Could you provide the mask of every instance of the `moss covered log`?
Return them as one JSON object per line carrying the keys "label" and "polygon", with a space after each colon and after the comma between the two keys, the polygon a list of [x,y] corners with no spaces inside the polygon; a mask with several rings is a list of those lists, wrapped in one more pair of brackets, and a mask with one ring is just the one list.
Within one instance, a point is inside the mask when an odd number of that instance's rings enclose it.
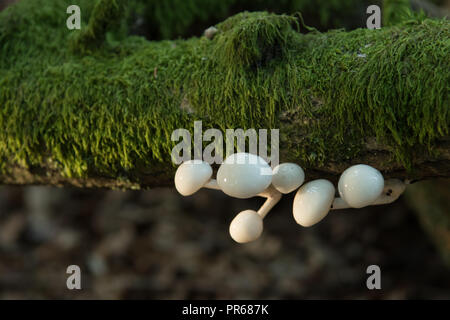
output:
{"label": "moss covered log", "polygon": [[[203,120],[203,130],[210,128],[280,128],[280,161],[292,161],[304,166],[309,178],[322,177],[334,179],[350,164],[363,162],[379,168],[388,177],[415,179],[450,176],[449,102],[450,64],[450,23],[446,20],[419,18],[410,19],[403,24],[375,30],[359,29],[348,32],[337,30],[324,33],[307,30],[297,16],[277,15],[264,12],[240,13],[217,25],[218,32],[212,40],[202,37],[183,40],[149,41],[141,37],[128,35],[123,23],[126,19],[115,14],[125,1],[101,1],[23,0],[0,13],[0,182],[6,184],[68,184],[85,187],[134,188],[171,185],[175,168],[169,157],[175,143],[170,140],[173,129],[181,128],[193,129],[194,120]],[[82,13],[82,29],[73,31],[66,28],[66,7],[74,3],[80,5]],[[110,17],[118,19],[111,24]]]}

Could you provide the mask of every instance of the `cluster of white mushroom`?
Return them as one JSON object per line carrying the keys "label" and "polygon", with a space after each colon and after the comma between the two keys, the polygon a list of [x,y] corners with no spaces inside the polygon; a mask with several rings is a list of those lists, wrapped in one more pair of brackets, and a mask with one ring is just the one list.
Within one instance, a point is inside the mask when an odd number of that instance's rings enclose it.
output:
{"label": "cluster of white mushroom", "polygon": [[323,179],[314,180],[302,185],[305,179],[305,174],[301,167],[293,163],[282,163],[272,169],[265,160],[256,155],[247,153],[235,153],[226,158],[219,168],[217,174],[217,179],[212,179],[213,170],[209,164],[201,160],[189,160],[180,165],[175,175],[175,185],[178,192],[184,196],[192,195],[202,187],[221,190],[226,194],[234,197],[243,199],[258,196],[268,198],[258,211],[246,210],[239,213],[232,221],[229,228],[230,235],[236,242],[244,243],[256,240],[261,234],[263,230],[263,219],[281,198],[282,194],[286,194],[298,189],[294,199],[293,208],[293,215],[296,222],[305,227],[311,226],[322,220],[331,209],[359,208],[370,205],[388,204],[394,201],[401,195],[405,188],[405,184],[400,180],[392,179],[385,181],[381,173],[376,169],[368,165],[360,164],[352,166],[345,170],[340,177],[338,184],[338,190],[340,197],[335,197],[335,188],[330,181]]}

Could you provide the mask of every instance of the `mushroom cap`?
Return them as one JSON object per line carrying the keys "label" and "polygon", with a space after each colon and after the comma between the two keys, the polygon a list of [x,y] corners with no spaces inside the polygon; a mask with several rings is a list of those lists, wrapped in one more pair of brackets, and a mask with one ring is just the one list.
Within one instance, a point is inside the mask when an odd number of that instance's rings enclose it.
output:
{"label": "mushroom cap", "polygon": [[317,179],[309,182],[302,186],[296,193],[293,204],[293,215],[297,223],[305,227],[312,226],[320,221],[328,214],[334,199],[335,193],[335,189],[332,183],[324,179]]}
{"label": "mushroom cap", "polygon": [[193,194],[199,190],[211,177],[213,172],[211,167],[208,163],[201,160],[188,160],[180,165],[177,170],[175,176],[175,186],[178,192],[184,196],[188,196]]}
{"label": "mushroom cap", "polygon": [[370,166],[362,164],[358,164],[347,168],[342,174],[338,183],[338,190],[341,197],[350,207],[359,208],[372,204],[382,193],[384,186],[384,179],[381,173],[376,169]]}
{"label": "mushroom cap", "polygon": [[272,184],[278,191],[284,194],[290,193],[295,190],[303,184],[305,177],[303,169],[298,165],[294,163],[282,163],[277,166],[273,169]]}
{"label": "mushroom cap", "polygon": [[239,243],[245,243],[253,241],[259,238],[263,230],[263,220],[261,216],[257,212],[253,210],[246,210],[239,213],[232,221],[229,228],[229,232],[233,240]]}
{"label": "mushroom cap", "polygon": [[272,180],[272,171],[270,167],[264,159],[256,155],[247,153],[235,153],[226,158],[225,160],[219,168],[217,174],[217,182],[222,191],[230,196],[243,199],[253,197],[265,190],[270,184]]}

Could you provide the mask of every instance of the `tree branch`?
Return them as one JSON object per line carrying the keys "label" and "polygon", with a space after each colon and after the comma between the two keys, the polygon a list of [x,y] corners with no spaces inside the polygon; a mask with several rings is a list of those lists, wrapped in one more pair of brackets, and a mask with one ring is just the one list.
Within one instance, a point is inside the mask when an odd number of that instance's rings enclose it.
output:
{"label": "tree branch", "polygon": [[[299,163],[305,169],[308,179],[319,177],[335,180],[344,169],[353,163],[367,163],[380,169],[387,178],[420,179],[450,176],[448,88],[449,78],[449,22],[445,20],[419,20],[379,30],[365,30],[298,33],[305,30],[295,17],[255,12],[238,14],[217,25],[218,32],[212,40],[203,37],[186,40],[153,42],[116,32],[90,38],[88,47],[81,39],[85,31],[70,31],[65,28],[65,4],[60,1],[23,0],[0,13],[0,160],[0,182],[4,184],[36,184],[73,185],[81,187],[134,188],[172,185],[175,167],[170,160],[171,151],[176,142],[171,141],[171,132],[179,127],[193,130],[194,120],[203,120],[203,129],[250,128],[280,128],[280,160]],[[80,1],[83,16],[98,19],[107,16],[86,1]],[[89,21],[90,26],[106,26],[100,21]]]}

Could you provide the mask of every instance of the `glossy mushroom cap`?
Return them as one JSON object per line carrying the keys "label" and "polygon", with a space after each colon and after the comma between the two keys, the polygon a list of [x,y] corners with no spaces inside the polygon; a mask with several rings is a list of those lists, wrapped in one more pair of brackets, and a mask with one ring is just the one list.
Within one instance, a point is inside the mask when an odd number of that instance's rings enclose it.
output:
{"label": "glossy mushroom cap", "polygon": [[384,187],[384,179],[381,173],[376,169],[370,166],[361,164],[347,168],[342,174],[339,180],[338,186],[338,190],[341,197],[350,207],[359,208],[372,204],[381,194]]}
{"label": "glossy mushroom cap", "polygon": [[291,192],[295,190],[303,184],[305,177],[304,171],[301,167],[294,163],[282,163],[277,166],[273,169],[272,184],[279,192],[286,194]]}
{"label": "glossy mushroom cap", "polygon": [[253,210],[246,210],[239,213],[232,221],[230,225],[229,230],[231,236],[236,242],[241,243],[245,243],[253,241],[259,238],[263,230],[263,220],[261,216],[257,212]]}
{"label": "glossy mushroom cap", "polygon": [[219,168],[217,174],[217,183],[223,192],[230,196],[243,199],[253,197],[265,190],[270,184],[272,180],[272,170],[265,160],[256,155],[247,153],[235,153],[226,158],[222,165]]}
{"label": "glossy mushroom cap", "polygon": [[213,172],[211,166],[207,163],[201,160],[189,160],[180,165],[177,170],[175,176],[175,186],[178,192],[184,196],[188,196],[193,194],[199,190],[211,178]]}
{"label": "glossy mushroom cap", "polygon": [[309,182],[302,186],[297,192],[294,199],[293,208],[293,215],[297,223],[305,227],[312,226],[320,221],[328,214],[334,199],[335,193],[335,189],[332,183],[327,180],[321,179],[317,179]]}

